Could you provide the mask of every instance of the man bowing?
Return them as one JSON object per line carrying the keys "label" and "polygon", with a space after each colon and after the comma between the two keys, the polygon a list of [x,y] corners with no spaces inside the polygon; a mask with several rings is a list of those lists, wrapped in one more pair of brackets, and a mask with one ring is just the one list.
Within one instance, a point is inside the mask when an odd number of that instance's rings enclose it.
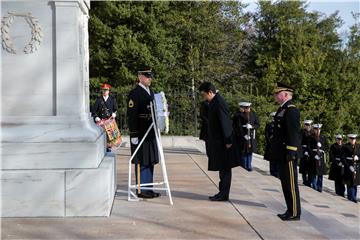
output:
{"label": "man bowing", "polygon": [[232,168],[240,165],[238,159],[234,140],[232,122],[229,112],[229,109],[224,99],[216,90],[213,84],[205,82],[200,85],[199,90],[204,100],[209,101],[208,118],[208,171],[219,171],[220,182],[219,183],[219,191],[220,192],[208,198],[212,201],[228,201],[229,197],[231,182],[231,170]]}

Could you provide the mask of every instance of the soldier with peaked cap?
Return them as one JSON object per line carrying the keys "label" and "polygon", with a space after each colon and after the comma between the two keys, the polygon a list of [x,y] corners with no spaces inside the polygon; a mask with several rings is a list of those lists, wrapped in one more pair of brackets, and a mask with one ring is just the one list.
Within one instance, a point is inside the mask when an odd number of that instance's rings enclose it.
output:
{"label": "soldier with peaked cap", "polygon": [[300,220],[301,211],[297,172],[297,162],[301,154],[300,118],[300,112],[296,106],[294,105],[292,101],[294,89],[281,83],[278,83],[274,93],[276,101],[281,105],[278,109],[275,116],[274,140],[271,143],[271,153],[278,161],[279,173],[279,177],[281,181],[282,188],[286,203],[287,209],[284,214],[278,214],[278,217],[284,221],[291,221]]}
{"label": "soldier with peaked cap", "polygon": [[333,180],[335,185],[335,191],[337,195],[344,197],[345,195],[345,185],[343,181],[344,167],[344,165],[341,160],[343,136],[341,134],[337,134],[335,138],[336,138],[336,142],[335,143],[331,145],[329,155],[331,164],[329,174],[329,180]]}
{"label": "soldier with peaked cap", "polygon": [[[91,112],[95,122],[98,122],[104,119],[107,119],[111,117],[114,118],[116,117],[117,105],[116,100],[114,97],[110,96],[110,93],[111,85],[105,83],[101,85],[102,96],[100,96],[96,99],[95,103],[92,107]],[[107,148],[107,151],[110,152],[110,148]]]}
{"label": "soldier with peaked cap", "polygon": [[347,134],[349,142],[343,145],[342,152],[342,159],[344,166],[344,181],[347,186],[347,197],[350,201],[357,202],[357,186],[360,185],[360,146],[357,142],[357,134]]}
{"label": "soldier with peaked cap", "polygon": [[[150,88],[153,76],[151,69],[147,68],[142,68],[138,73],[138,85],[132,90],[131,90],[128,96],[128,101],[127,112],[130,135],[131,149],[131,153],[133,154],[138,146],[145,136],[146,133],[153,121],[152,119],[151,112],[150,103],[154,101],[154,93]],[[159,155],[154,131],[152,128],[140,147],[133,161],[135,165],[135,173],[137,184],[139,177],[141,184],[147,184],[153,182],[154,165],[159,162]],[[143,190],[137,192],[139,198],[150,198],[159,197],[161,193],[156,193],[151,190]],[[140,177],[137,175],[140,171]]]}
{"label": "soldier with peaked cap", "polygon": [[309,171],[309,178],[312,188],[322,193],[323,183],[323,176],[325,173],[325,162],[326,152],[328,147],[327,144],[326,139],[321,133],[322,124],[313,124],[313,128],[314,132],[310,139],[309,146],[310,150]]}
{"label": "soldier with peaked cap", "polygon": [[234,129],[238,140],[240,145],[241,157],[241,163],[243,167],[249,171],[252,171],[252,153],[257,150],[256,131],[260,125],[259,120],[255,112],[251,111],[251,102],[239,102],[240,110],[233,118]]}
{"label": "soldier with peaked cap", "polygon": [[311,185],[309,177],[309,162],[310,150],[309,145],[311,136],[312,124],[313,120],[305,120],[304,123],[304,127],[301,131],[302,141],[301,139],[302,149],[302,153],[303,153],[300,159],[300,164],[299,171],[302,175],[303,184],[307,186],[311,186]]}
{"label": "soldier with peaked cap", "polygon": [[271,144],[272,139],[273,141],[274,134],[274,130],[275,126],[274,123],[274,119],[276,112],[273,112],[269,114],[269,116],[271,119],[271,121],[266,124],[265,129],[265,141],[266,143],[265,148],[264,159],[268,161],[269,161],[269,170],[271,175],[275,177],[278,177],[278,163],[276,158],[272,158],[271,153],[270,155],[271,148],[270,150]]}

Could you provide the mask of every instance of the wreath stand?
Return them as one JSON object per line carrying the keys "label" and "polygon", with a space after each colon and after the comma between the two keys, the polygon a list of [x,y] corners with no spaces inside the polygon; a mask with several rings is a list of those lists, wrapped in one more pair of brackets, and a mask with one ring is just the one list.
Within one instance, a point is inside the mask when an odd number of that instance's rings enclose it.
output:
{"label": "wreath stand", "polygon": [[[169,197],[170,205],[173,205],[173,202],[169,184],[166,167],[162,143],[161,140],[161,135],[159,127],[158,127],[156,111],[155,112],[153,102],[150,102],[151,113],[152,119],[152,123],[149,127],[147,131],[129,160],[128,165],[128,201],[140,201],[135,192],[134,194],[133,189],[137,189],[141,191],[141,189],[146,190],[151,190],[166,191],[167,196]],[[160,158],[159,161],[161,166],[163,177],[163,182],[157,182],[142,184],[138,180],[138,184],[132,185],[132,161],[149,133],[153,129],[155,133],[156,142]],[[138,177],[140,174],[138,170]]]}

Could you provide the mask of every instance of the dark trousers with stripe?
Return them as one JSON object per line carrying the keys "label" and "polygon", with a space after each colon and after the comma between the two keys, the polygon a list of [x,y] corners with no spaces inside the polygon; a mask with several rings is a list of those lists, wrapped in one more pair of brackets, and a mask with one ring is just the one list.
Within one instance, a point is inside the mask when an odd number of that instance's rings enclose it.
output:
{"label": "dark trousers with stripe", "polygon": [[298,185],[298,184],[297,161],[284,161],[279,163],[279,177],[281,181],[282,188],[286,203],[288,213],[292,216],[300,216],[301,214],[300,197]]}

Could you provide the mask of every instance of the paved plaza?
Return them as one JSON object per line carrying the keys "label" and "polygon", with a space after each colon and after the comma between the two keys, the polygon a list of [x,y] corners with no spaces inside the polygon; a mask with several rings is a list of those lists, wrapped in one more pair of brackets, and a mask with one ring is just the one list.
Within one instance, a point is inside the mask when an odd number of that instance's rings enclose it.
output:
{"label": "paved plaza", "polygon": [[[267,163],[258,157],[254,159],[255,170],[249,173],[240,167],[233,169],[233,177],[230,202],[210,202],[207,197],[217,192],[217,185],[218,179],[217,172],[207,172],[207,156],[195,149],[170,148],[165,150],[166,163],[174,202],[173,206],[169,205],[168,198],[163,194],[162,198],[135,202],[128,202],[126,193],[127,183],[127,162],[130,156],[129,148],[121,148],[117,155],[117,175],[118,191],[110,217],[68,218],[2,218],[2,239],[154,239],[359,239],[359,206],[340,197],[336,196],[330,191],[319,193],[300,184],[302,211],[302,220],[297,222],[283,222],[275,215],[285,211],[285,205],[281,190],[280,182],[266,171]],[[161,177],[159,166],[156,170],[157,177]]]}

